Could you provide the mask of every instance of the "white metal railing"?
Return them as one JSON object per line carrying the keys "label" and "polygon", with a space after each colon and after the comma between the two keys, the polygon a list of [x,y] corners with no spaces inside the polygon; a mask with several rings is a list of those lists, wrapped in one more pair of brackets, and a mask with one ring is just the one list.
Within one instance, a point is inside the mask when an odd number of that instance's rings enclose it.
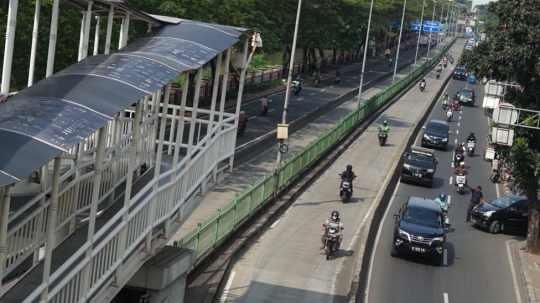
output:
{"label": "white metal railing", "polygon": [[[48,186],[47,190],[35,196],[22,207],[9,216],[9,223],[21,220],[9,228],[7,235],[7,247],[4,276],[8,274],[30,256],[45,243],[48,208],[51,200],[44,197],[51,192],[51,186]],[[73,166],[61,176],[60,181],[62,186],[59,192],[57,216],[55,233],[75,220],[77,216],[89,211],[91,204],[94,172],[91,168],[96,164],[93,156],[97,147],[97,132],[78,145],[84,149],[80,151],[80,163]],[[109,133],[105,154],[105,162],[103,166],[103,176],[99,199],[101,201],[112,194],[118,185],[125,180],[128,169],[129,153],[133,123],[129,117],[109,122],[109,129],[116,129],[117,133]],[[140,126],[139,152],[135,167],[139,167],[154,156],[154,150],[153,133],[156,128],[154,124],[157,113],[145,117]],[[24,213],[43,199],[44,201],[29,214],[23,217]],[[69,154],[78,155],[78,148],[71,148]],[[127,114],[131,116],[130,110],[126,110]],[[114,127],[114,123],[121,124]]]}

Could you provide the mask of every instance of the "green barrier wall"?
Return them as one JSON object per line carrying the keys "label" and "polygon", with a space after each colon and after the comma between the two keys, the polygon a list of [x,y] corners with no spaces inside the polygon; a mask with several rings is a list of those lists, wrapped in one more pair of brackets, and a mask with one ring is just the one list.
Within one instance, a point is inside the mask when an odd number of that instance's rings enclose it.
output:
{"label": "green barrier wall", "polygon": [[174,245],[196,250],[196,265],[215,248],[222,241],[234,230],[240,226],[258,209],[273,198],[276,191],[276,182],[279,189],[283,188],[321,157],[330,148],[347,134],[351,128],[368,116],[400,90],[412,82],[418,76],[426,71],[439,61],[440,56],[444,54],[458,37],[454,37],[451,41],[438,52],[435,56],[424,63],[418,68],[377,94],[342,118],[331,129],[324,133],[301,150],[295,153],[288,159],[283,162],[278,173],[275,169],[252,184],[241,193],[237,194],[232,202],[202,223],[179,242],[175,242]]}

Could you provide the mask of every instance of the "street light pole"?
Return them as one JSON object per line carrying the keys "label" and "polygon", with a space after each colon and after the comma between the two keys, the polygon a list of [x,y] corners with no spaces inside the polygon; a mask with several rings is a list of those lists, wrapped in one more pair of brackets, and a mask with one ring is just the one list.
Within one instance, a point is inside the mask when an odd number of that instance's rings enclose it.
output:
{"label": "street light pole", "polygon": [[[298,6],[296,20],[295,28],[291,53],[290,64],[288,72],[287,86],[284,104],[282,120],[282,124],[286,124],[287,118],[288,105],[290,97],[290,86],[292,79],[292,71],[294,67],[294,60],[296,48],[297,39],[300,17],[302,0],[298,0]],[[277,159],[278,167],[280,163],[282,156],[281,150],[281,146],[282,142],[280,142],[278,148]],[[278,169],[279,172],[279,166]]]}
{"label": "street light pole", "polygon": [[423,0],[422,10],[420,24],[420,29],[419,31],[417,43],[416,50],[414,65],[414,69],[418,68],[417,67],[417,61],[419,49],[420,38],[423,31],[423,20],[425,4],[425,0]]}
{"label": "street light pole", "polygon": [[[432,38],[431,36],[433,32],[431,26],[430,31],[430,36],[429,40],[428,45],[427,60],[429,60],[429,56],[431,48],[431,44]],[[432,18],[432,22],[434,21],[434,17],[435,13],[436,2],[434,0],[434,4]]]}
{"label": "street light pole", "polygon": [[361,71],[360,80],[359,91],[357,101],[357,107],[359,107],[361,103],[362,87],[363,87],[364,73],[365,69],[366,61],[369,45],[369,35],[371,22],[372,12],[374,0],[371,0],[370,9],[368,20],[368,24],[366,36],[366,41],[364,49],[363,60]]}
{"label": "street light pole", "polygon": [[440,27],[441,29],[442,20],[444,12],[444,5],[445,5],[443,2],[442,6],[442,10],[440,18],[439,27],[437,43],[437,49],[440,49],[441,37],[441,32]]}
{"label": "street light pole", "polygon": [[399,57],[400,47],[402,35],[403,27],[404,23],[404,19],[406,8],[406,6],[407,0],[404,0],[404,1],[401,24],[400,28],[400,32],[398,40],[398,46],[396,56],[395,64],[394,69],[393,79],[392,84],[393,82],[394,84],[397,71],[398,61]]}

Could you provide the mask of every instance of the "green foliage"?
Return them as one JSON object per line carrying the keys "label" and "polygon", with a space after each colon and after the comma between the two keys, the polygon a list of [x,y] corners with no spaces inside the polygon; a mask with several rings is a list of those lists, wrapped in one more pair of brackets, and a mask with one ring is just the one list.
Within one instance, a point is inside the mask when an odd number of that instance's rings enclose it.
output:
{"label": "green foliage", "polygon": [[255,54],[252,59],[248,68],[250,70],[258,72],[259,69],[261,68],[266,69],[270,64],[268,59],[267,59],[265,54]]}

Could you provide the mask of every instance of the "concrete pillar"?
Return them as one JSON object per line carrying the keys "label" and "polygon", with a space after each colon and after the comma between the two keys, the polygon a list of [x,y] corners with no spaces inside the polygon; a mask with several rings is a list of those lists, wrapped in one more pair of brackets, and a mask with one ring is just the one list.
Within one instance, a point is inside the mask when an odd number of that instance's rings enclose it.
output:
{"label": "concrete pillar", "polygon": [[18,0],[10,0],[9,4],[6,34],[5,53],[4,51],[3,66],[2,75],[1,92],[10,93],[10,82],[12,65],[13,53],[15,38],[15,34],[17,21],[18,5]]}
{"label": "concrete pillar", "polygon": [[40,0],[36,0],[35,7],[35,11],[33,28],[32,37],[32,42],[30,58],[29,73],[28,80],[28,84],[26,85],[30,86],[33,85],[34,78],[35,64],[36,55],[38,39],[39,25],[40,12],[41,4]]}
{"label": "concrete pillar", "polygon": [[100,28],[100,20],[99,16],[96,16],[96,26],[95,30],[94,47],[93,54],[94,56],[98,55],[99,49]]}
{"label": "concrete pillar", "polygon": [[108,19],[107,24],[106,39],[104,51],[104,54],[109,54],[110,51],[112,30],[114,13],[114,7],[115,6],[111,5],[109,11]]}
{"label": "concrete pillar", "polygon": [[46,77],[48,77],[53,74],[54,68],[55,53],[57,37],[58,20],[59,0],[53,0],[53,4],[51,22],[49,40],[48,56],[47,60]]}
{"label": "concrete pillar", "polygon": [[88,3],[87,10],[85,14],[85,20],[84,33],[82,49],[82,55],[81,60],[86,58],[88,55],[89,42],[89,38],[91,22],[92,9],[93,1],[89,1]]}

